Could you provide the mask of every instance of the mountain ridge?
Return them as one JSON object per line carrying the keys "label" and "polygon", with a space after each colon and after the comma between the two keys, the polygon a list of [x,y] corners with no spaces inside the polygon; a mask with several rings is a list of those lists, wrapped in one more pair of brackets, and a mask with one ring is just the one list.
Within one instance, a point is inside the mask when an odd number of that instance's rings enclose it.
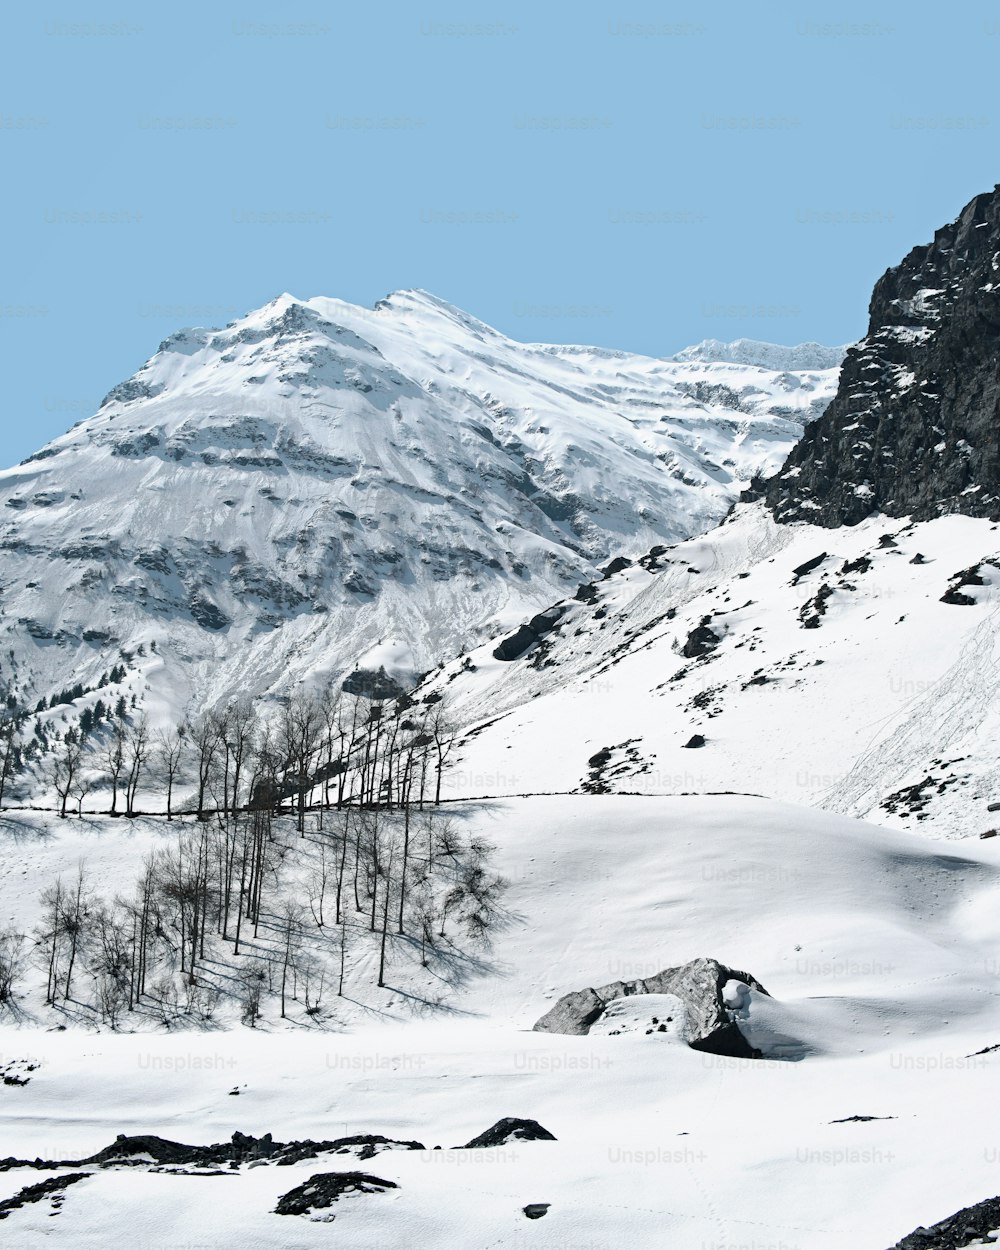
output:
{"label": "mountain ridge", "polygon": [[399,669],[415,674],[594,576],[610,557],[701,531],[718,520],[754,473],[777,466],[805,423],[830,398],[836,369],[774,372],[742,365],[666,361],[597,349],[520,344],[426,291],[395,292],[369,310],[318,296],[306,302],[286,293],[224,328],[179,330],[132,376],[113,386],[95,414],[0,476],[0,539],[5,569],[0,639],[11,656],[4,690],[27,705],[79,681],[90,686],[127,651],[158,641],[162,666],[129,690],[174,713],[229,697],[246,682],[255,692],[280,695],[297,682],[320,683],[343,675],[380,647],[411,652]]}
{"label": "mountain ridge", "polygon": [[973,198],[952,222],[936,231],[932,242],[917,246],[878,280],[871,296],[868,333],[845,357],[836,397],[822,415],[810,425],[777,474],[757,485],[775,516],[784,521],[806,520],[828,528],[855,523],[876,512],[922,520],[950,512],[1000,518],[1000,362],[995,351],[1000,325],[1000,186]]}

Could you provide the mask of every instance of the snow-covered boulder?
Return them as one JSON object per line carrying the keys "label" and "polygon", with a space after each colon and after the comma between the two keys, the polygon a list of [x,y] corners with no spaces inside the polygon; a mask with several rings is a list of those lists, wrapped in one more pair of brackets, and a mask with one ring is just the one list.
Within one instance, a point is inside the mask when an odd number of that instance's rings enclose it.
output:
{"label": "snow-covered boulder", "polygon": [[684,1013],[683,1034],[688,1046],[711,1053],[739,1057],[760,1057],[739,1028],[736,1017],[745,1011],[751,989],[767,995],[763,986],[749,974],[732,969],[711,958],[701,957],[680,966],[666,969],[649,978],[626,982],[618,981],[596,988],[587,988],[564,995],[533,1027],[534,1031],[580,1035],[588,1034],[610,1003],[632,995],[670,995],[681,1002]]}

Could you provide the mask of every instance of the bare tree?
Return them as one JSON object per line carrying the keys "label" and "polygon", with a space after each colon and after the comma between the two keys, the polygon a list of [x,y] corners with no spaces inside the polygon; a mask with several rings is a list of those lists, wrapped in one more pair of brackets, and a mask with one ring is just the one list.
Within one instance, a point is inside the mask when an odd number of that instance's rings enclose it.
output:
{"label": "bare tree", "polygon": [[306,801],[313,784],[313,773],[316,755],[321,746],[324,721],[322,711],[314,700],[304,695],[295,695],[285,711],[281,726],[280,739],[282,751],[285,758],[287,774],[296,787],[297,830],[304,837]]}
{"label": "bare tree", "polygon": [[109,904],[102,902],[93,910],[93,928],[96,938],[96,953],[90,964],[97,978],[97,1005],[103,1019],[115,1029],[123,1008],[133,1008],[134,978],[134,963],[136,955],[135,933],[129,908],[119,901]]}
{"label": "bare tree", "polygon": [[126,790],[126,815],[131,818],[135,813],[135,802],[142,771],[148,759],[150,747],[148,723],[145,716],[140,716],[127,730],[125,748],[127,769]]}
{"label": "bare tree", "polygon": [[112,802],[110,812],[112,816],[117,815],[117,803],[120,778],[125,765],[125,754],[127,731],[127,725],[121,717],[115,717],[110,724],[110,735],[104,749],[104,769],[111,781],[112,791]]}
{"label": "bare tree", "polygon": [[206,820],[205,799],[212,771],[220,745],[220,729],[218,717],[212,713],[206,713],[184,728],[186,736],[191,742],[196,756],[198,780],[197,805],[198,819],[202,821]]}
{"label": "bare tree", "polygon": [[220,736],[226,755],[226,766],[227,784],[224,789],[224,810],[227,806],[235,815],[243,801],[243,791],[248,763],[256,740],[258,725],[256,713],[249,699],[240,697],[228,706],[220,728]]}
{"label": "bare tree", "polygon": [[81,748],[78,739],[68,731],[61,748],[54,757],[51,768],[53,785],[60,800],[59,816],[65,819],[68,799],[76,781],[81,762]]}
{"label": "bare tree", "polygon": [[383,859],[381,876],[383,884],[383,903],[381,923],[379,970],[377,984],[380,988],[384,987],[387,943],[387,935],[389,924],[390,905],[394,881],[393,872],[398,853],[398,835],[393,831],[383,841],[381,851]]}
{"label": "bare tree", "polygon": [[508,886],[507,880],[490,869],[490,860],[496,848],[483,839],[473,839],[470,843],[461,872],[460,883],[462,893],[461,918],[467,936],[477,944],[488,945],[502,917],[501,900]]}
{"label": "bare tree", "polygon": [[186,730],[184,724],[178,724],[170,730],[158,732],[154,738],[156,757],[161,775],[166,783],[166,815],[168,821],[172,820],[172,801],[174,786],[180,774],[186,743]]}
{"label": "bare tree", "polygon": [[25,962],[24,935],[10,928],[0,929],[0,1004],[10,1003],[14,996],[14,988],[22,974]]}
{"label": "bare tree", "polygon": [[325,837],[320,837],[318,844],[318,862],[315,863],[308,879],[309,907],[316,925],[320,928],[324,928],[324,915],[325,901],[330,871],[327,841]]}
{"label": "bare tree", "polygon": [[84,771],[82,765],[71,787],[71,792],[77,803],[77,817],[82,820],[82,809],[84,800],[94,788],[94,779],[92,775]]}
{"label": "bare tree", "polygon": [[67,945],[67,964],[64,989],[64,1000],[69,1000],[71,994],[72,980],[76,959],[84,939],[90,900],[86,893],[86,874],[82,860],[78,865],[77,874],[73,888],[64,895],[61,927]]}
{"label": "bare tree", "polygon": [[338,988],[337,993],[338,997],[342,997],[344,988],[346,963],[348,954],[352,944],[349,930],[345,919],[341,924],[338,937],[338,952],[339,958],[338,981]]}
{"label": "bare tree", "polygon": [[447,711],[443,704],[439,702],[429,721],[429,730],[434,750],[434,766],[436,775],[434,805],[439,806],[441,802],[442,775],[454,756],[458,742],[458,730],[449,718]]}
{"label": "bare tree", "polygon": [[254,1028],[260,1016],[260,1004],[268,974],[266,966],[259,961],[254,961],[243,967],[238,974],[237,978],[240,994],[240,1000],[242,1011],[242,1022]]}
{"label": "bare tree", "polygon": [[301,938],[302,918],[302,908],[295,900],[287,899],[283,904],[280,915],[281,926],[280,930],[281,938],[282,963],[280,989],[281,1009],[281,1018],[286,1018],[286,993],[289,976],[294,968]]}
{"label": "bare tree", "polygon": [[54,1004],[57,991],[59,972],[59,963],[62,946],[65,893],[61,877],[58,877],[53,886],[43,891],[41,898],[43,910],[43,919],[37,935],[39,949],[43,951],[47,974],[46,1005]]}

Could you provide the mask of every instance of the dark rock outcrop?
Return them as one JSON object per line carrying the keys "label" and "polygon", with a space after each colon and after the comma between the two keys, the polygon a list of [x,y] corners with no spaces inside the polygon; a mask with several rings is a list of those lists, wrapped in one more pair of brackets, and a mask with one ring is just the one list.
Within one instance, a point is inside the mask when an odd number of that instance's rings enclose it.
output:
{"label": "dark rock outcrop", "polygon": [[289,1191],[278,1199],[274,1212],[281,1215],[307,1215],[315,1210],[327,1208],[345,1195],[358,1193],[375,1194],[398,1188],[397,1183],[362,1172],[343,1172],[314,1174],[309,1180]]}
{"label": "dark rock outcrop", "polygon": [[990,584],[981,574],[982,563],[956,573],[950,580],[948,588],[940,598],[940,602],[962,606],[975,606],[976,600],[973,596],[964,593],[964,587],[981,587]]}
{"label": "dark rock outcrop", "polygon": [[952,512],[1000,519],[1000,354],[995,350],[1000,326],[1000,187],[974,198],[955,221],[937,231],[932,243],[914,248],[898,266],[887,271],[873,289],[867,337],[847,352],[836,396],[819,420],[811,423],[777,475],[752,487],[748,497],[761,494],[778,521],[805,521],[827,527],[854,525],[875,512],[921,520]]}
{"label": "dark rock outcrop", "polygon": [[379,702],[397,699],[406,693],[404,686],[386,672],[383,665],[376,670],[364,669],[354,669],[343,681],[342,688],[346,693],[367,698]]}
{"label": "dark rock outcrop", "polygon": [[566,605],[554,605],[533,617],[530,621],[520,627],[512,634],[503,639],[493,651],[494,658],[503,661],[510,661],[519,658],[536,642],[554,629],[566,611]]}
{"label": "dark rock outcrop", "polygon": [[690,631],[681,649],[681,654],[686,658],[697,658],[707,654],[712,651],[719,645],[720,637],[708,624],[709,618],[705,618],[694,628]]}
{"label": "dark rock outcrop", "polygon": [[47,1170],[52,1168],[87,1165],[108,1168],[155,1166],[161,1167],[237,1165],[265,1160],[278,1165],[290,1165],[326,1154],[354,1154],[362,1161],[386,1150],[424,1150],[423,1144],[416,1141],[399,1141],[376,1134],[360,1134],[329,1140],[314,1141],[310,1139],[276,1143],[269,1132],[259,1138],[236,1131],[229,1142],[200,1146],[177,1142],[154,1135],[118,1135],[117,1140],[89,1157],[72,1160],[26,1160],[10,1157],[0,1160],[0,1172],[25,1167]]}
{"label": "dark rock outcrop", "polygon": [[70,1185],[87,1178],[89,1173],[76,1173],[53,1177],[43,1181],[23,1188],[10,1198],[0,1201],[0,1220],[7,1218],[12,1211],[33,1203],[48,1199],[52,1199],[54,1205],[60,1205],[66,1188]]}
{"label": "dark rock outcrop", "polygon": [[792,570],[793,576],[793,585],[797,584],[800,579],[815,569],[827,559],[827,553],[823,552],[816,556],[796,567]]}
{"label": "dark rock outcrop", "polygon": [[533,1027],[536,1031],[584,1036],[603,1013],[608,1002],[636,994],[671,994],[680,999],[685,1007],[688,1044],[694,1049],[720,1055],[744,1058],[760,1057],[741,1032],[723,998],[723,987],[730,981],[739,981],[763,994],[768,993],[757,980],[745,972],[734,970],[713,959],[701,957],[681,966],[666,969],[652,977],[628,982],[617,981],[597,988],[587,988],[564,995]]}
{"label": "dark rock outcrop", "polygon": [[461,1149],[493,1148],[505,1145],[515,1141],[533,1141],[537,1140],[556,1141],[555,1137],[535,1120],[510,1117],[504,1117],[488,1129],[467,1143]]}
{"label": "dark rock outcrop", "polygon": [[919,1227],[894,1245],[890,1250],[956,1250],[983,1241],[987,1234],[1000,1227],[1000,1197],[994,1197],[967,1208],[929,1227]]}

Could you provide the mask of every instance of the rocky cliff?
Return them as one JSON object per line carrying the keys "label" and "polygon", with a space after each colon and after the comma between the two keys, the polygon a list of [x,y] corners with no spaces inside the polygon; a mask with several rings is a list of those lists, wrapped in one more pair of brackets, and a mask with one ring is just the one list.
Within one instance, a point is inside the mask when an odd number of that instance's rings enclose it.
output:
{"label": "rocky cliff", "polygon": [[874,287],[867,336],[847,353],[835,398],[823,415],[809,426],[779,472],[760,487],[769,507],[779,521],[806,521],[828,527],[853,525],[875,512],[923,520],[950,513],[1000,518],[1000,226],[1000,189],[973,198],[953,223],[937,231],[931,244],[914,248],[900,265],[887,271]]}

